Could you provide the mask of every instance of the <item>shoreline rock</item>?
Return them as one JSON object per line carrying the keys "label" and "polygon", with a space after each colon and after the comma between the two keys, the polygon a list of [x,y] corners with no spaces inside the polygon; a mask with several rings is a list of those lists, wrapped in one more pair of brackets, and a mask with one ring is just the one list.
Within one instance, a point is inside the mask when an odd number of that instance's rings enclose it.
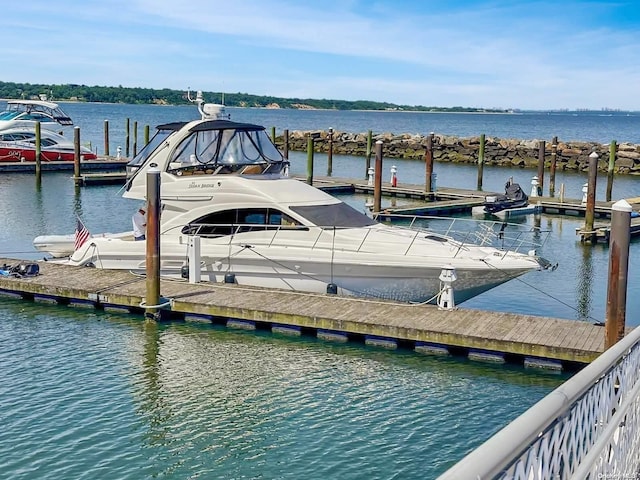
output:
{"label": "shoreline rock", "polygon": [[[537,167],[539,147],[541,140],[506,139],[486,136],[484,162],[488,165],[529,168]],[[603,144],[596,142],[564,142],[559,139],[556,150],[556,170],[588,171],[589,156],[594,150],[598,155],[598,170],[606,172],[609,166],[610,144]],[[472,164],[478,161],[480,137],[459,137],[434,134],[433,161]],[[388,158],[395,158],[423,160],[426,149],[426,135],[396,134],[386,132],[372,135],[372,144],[379,140],[383,140],[383,157]],[[356,133],[333,131],[333,153],[356,156],[365,156],[367,148],[367,133]],[[617,144],[614,173],[640,175],[640,145],[627,143]],[[328,131],[317,130],[313,131],[289,131],[289,150],[294,151],[306,151],[309,134],[314,137],[315,152],[328,152]],[[552,154],[551,140],[545,140],[545,168],[551,164]],[[283,135],[276,136],[276,145],[283,147]]]}

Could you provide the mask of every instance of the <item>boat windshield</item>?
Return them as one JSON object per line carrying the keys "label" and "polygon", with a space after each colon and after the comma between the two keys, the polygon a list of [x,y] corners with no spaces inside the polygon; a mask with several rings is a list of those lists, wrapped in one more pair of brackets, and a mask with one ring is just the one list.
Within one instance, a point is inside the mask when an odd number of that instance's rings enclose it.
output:
{"label": "boat windshield", "polygon": [[21,113],[17,111],[11,111],[7,110],[1,113],[0,114],[0,120],[10,120],[16,117]]}
{"label": "boat windshield", "polygon": [[170,159],[169,168],[179,174],[179,170],[199,168],[216,168],[218,173],[224,173],[222,167],[234,172],[242,166],[257,165],[283,164],[283,158],[264,130],[258,127],[250,128],[240,123],[237,128],[227,128],[205,129],[193,131],[177,148]]}
{"label": "boat windshield", "polygon": [[68,126],[74,124],[71,119],[57,104],[44,102],[18,102],[9,102],[5,111],[0,114],[0,120],[10,120],[18,118],[25,120],[46,122],[50,122],[54,121],[61,125]]}
{"label": "boat windshield", "polygon": [[143,148],[127,165],[130,167],[139,167],[144,164],[151,155],[169,136],[179,129],[178,125],[182,126],[184,123],[179,124],[170,124],[158,126],[156,132],[149,142]]}
{"label": "boat windshield", "polygon": [[303,217],[315,225],[322,227],[336,227],[355,228],[368,226],[378,224],[374,220],[343,202],[338,203],[325,205],[317,205],[291,206],[290,209]]}

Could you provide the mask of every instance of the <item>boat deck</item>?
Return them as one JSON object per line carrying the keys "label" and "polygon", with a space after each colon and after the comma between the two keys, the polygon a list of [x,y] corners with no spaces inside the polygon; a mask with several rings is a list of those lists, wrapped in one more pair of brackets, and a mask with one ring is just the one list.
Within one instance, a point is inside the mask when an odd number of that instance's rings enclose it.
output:
{"label": "boat deck", "polygon": [[[248,328],[263,328],[276,332],[284,330],[338,340],[352,340],[395,348],[406,347],[421,351],[443,353],[530,365],[543,364],[545,368],[573,370],[597,358],[604,348],[604,328],[587,322],[459,308],[451,311],[441,310],[432,305],[413,305],[388,301],[380,301],[240,286],[233,284],[189,283],[184,281],[162,279],[161,295],[170,301],[170,308],[163,312],[163,317],[181,320],[198,320]],[[146,296],[146,278],[124,271],[113,271],[55,264],[41,261],[39,276],[23,278],[0,277],[0,294],[26,299],[68,305],[118,310],[143,315],[142,303]],[[0,263],[14,265],[21,261],[13,259],[0,259]]]}

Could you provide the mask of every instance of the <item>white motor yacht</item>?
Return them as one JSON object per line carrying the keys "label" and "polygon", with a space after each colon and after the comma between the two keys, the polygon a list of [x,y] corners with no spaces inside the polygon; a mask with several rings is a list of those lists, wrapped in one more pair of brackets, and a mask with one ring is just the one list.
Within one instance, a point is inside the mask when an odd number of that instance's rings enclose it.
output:
{"label": "white motor yacht", "polygon": [[40,122],[41,128],[45,129],[58,131],[63,127],[73,126],[73,121],[61,108],[57,103],[47,101],[35,100],[8,100],[6,109],[0,113],[0,130],[12,128],[35,128],[36,122]]}
{"label": "white motor yacht", "polygon": [[[160,261],[161,276],[186,278],[190,269],[199,269],[202,281],[211,282],[233,281],[239,284],[302,291],[380,298],[411,302],[434,302],[442,289],[442,270],[455,272],[455,299],[459,303],[527,272],[542,268],[545,263],[532,252],[522,253],[463,242],[423,229],[413,229],[379,223],[334,197],[303,182],[287,176],[288,165],[261,126],[234,122],[207,114],[207,107],[199,103],[202,119],[186,123],[161,126],[149,145],[131,162],[133,170],[123,196],[140,201],[146,199],[146,179],[149,168],[159,169],[161,182]],[[62,262],[72,265],[146,272],[146,243],[126,234],[91,238]],[[188,265],[190,238],[200,237],[200,262],[196,265]]]}

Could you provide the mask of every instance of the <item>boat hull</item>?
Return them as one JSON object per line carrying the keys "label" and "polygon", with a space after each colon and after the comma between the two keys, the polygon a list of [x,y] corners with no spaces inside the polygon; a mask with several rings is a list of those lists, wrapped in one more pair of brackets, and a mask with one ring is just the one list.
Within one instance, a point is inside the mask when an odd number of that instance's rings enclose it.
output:
{"label": "boat hull", "polygon": [[[31,162],[36,160],[36,153],[35,149],[29,149],[18,146],[13,146],[4,144],[6,145],[0,145],[0,162]],[[65,151],[45,150],[44,148],[41,152],[41,161],[49,162],[52,161],[74,161],[75,155],[74,151]],[[97,155],[91,152],[81,152],[81,160],[93,160],[97,159]]]}
{"label": "boat hull", "polygon": [[[435,302],[442,287],[440,276],[444,268],[455,268],[457,279],[453,286],[457,303],[464,301],[540,266],[535,257],[505,252],[503,256],[479,254],[476,258],[456,257],[454,251],[448,258],[441,255],[407,255],[400,249],[395,254],[322,248],[268,245],[255,242],[247,243],[219,244],[203,241],[200,262],[201,282],[225,282],[232,273],[236,283],[243,285],[319,293],[326,293],[330,284],[337,286],[338,294],[361,297],[386,299],[405,302]],[[89,265],[106,269],[123,269],[138,273],[146,273],[146,242],[105,238],[92,240],[67,261],[73,265]],[[188,255],[186,242],[164,239],[161,243],[160,272],[163,277],[184,278]]]}
{"label": "boat hull", "polygon": [[538,204],[528,204],[524,206],[512,208],[507,208],[496,212],[487,211],[484,206],[473,207],[472,214],[477,216],[488,215],[500,218],[505,219],[526,215],[538,213],[542,212],[542,206]]}

